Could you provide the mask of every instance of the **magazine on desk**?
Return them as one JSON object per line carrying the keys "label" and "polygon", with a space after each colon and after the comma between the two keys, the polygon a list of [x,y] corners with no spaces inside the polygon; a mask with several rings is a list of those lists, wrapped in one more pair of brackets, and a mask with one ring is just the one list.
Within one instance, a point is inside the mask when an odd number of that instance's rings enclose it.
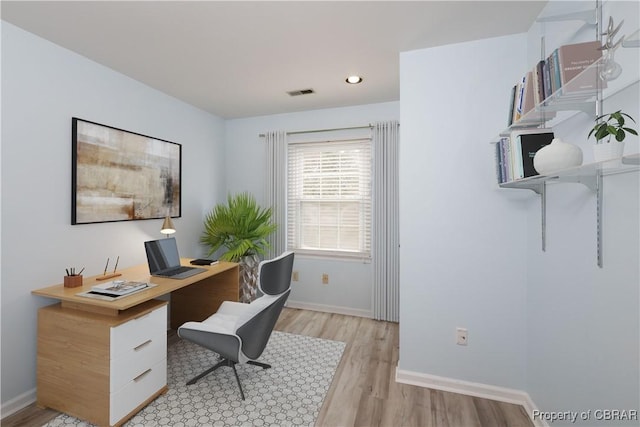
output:
{"label": "magazine on desk", "polygon": [[131,295],[149,288],[157,286],[157,285],[151,283],[143,282],[119,280],[109,282],[92,286],[90,291],[79,293],[76,295],[87,297],[111,301]]}

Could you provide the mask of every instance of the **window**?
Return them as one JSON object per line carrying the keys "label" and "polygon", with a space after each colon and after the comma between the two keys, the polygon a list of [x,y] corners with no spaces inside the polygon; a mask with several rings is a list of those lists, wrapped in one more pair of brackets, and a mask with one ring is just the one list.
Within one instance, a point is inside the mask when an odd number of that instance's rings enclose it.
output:
{"label": "window", "polygon": [[367,140],[351,140],[335,142],[290,143],[288,147],[288,164],[287,247],[298,252],[318,255],[363,257],[370,258],[371,224],[371,173],[372,165],[371,142]]}

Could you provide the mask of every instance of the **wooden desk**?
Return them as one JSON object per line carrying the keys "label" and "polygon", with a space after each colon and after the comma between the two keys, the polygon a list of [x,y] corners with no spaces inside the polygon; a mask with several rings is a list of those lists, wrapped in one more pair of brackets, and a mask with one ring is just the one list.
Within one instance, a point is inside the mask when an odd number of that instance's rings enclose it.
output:
{"label": "wooden desk", "polygon": [[[143,265],[121,270],[122,276],[113,279],[150,282],[158,286],[112,301],[99,300],[76,295],[90,290],[93,285],[104,282],[96,280],[97,276],[85,278],[82,287],[66,288],[61,284],[32,291],[34,295],[57,299],[62,302],[39,309],[38,315],[37,388],[37,404],[42,407],[52,408],[100,426],[122,424],[159,395],[166,392],[166,348],[167,302],[156,298],[171,293],[170,313],[171,327],[175,329],[188,320],[202,320],[214,313],[224,300],[239,301],[239,269],[236,263],[221,262],[213,266],[204,267],[207,271],[181,280],[150,277],[147,265]],[[188,259],[182,259],[182,265],[188,265]]]}
{"label": "wooden desk", "polygon": [[[146,282],[156,284],[156,286],[123,298],[112,301],[107,301],[80,296],[76,294],[91,290],[92,286],[106,282],[96,280],[101,276],[84,277],[83,287],[67,288],[60,284],[32,291],[32,294],[60,300],[63,308],[68,308],[102,314],[116,316],[120,315],[122,311],[132,308],[146,301],[152,300],[167,294],[171,294],[171,328],[176,329],[185,322],[190,320],[201,321],[217,311],[222,301],[239,301],[239,271],[238,264],[222,261],[212,266],[203,266],[207,271],[182,280],[154,277],[150,277],[147,264],[141,265],[121,270],[122,275],[109,280],[125,280]],[[189,265],[190,259],[182,258],[181,265]]]}

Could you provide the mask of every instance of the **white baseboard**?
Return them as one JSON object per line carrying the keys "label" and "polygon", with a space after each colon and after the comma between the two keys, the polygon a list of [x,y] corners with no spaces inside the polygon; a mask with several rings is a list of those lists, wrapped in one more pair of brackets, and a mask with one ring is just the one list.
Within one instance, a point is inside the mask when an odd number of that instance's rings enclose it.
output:
{"label": "white baseboard", "polygon": [[346,307],[334,306],[319,304],[315,304],[303,302],[288,300],[286,306],[290,308],[303,309],[339,314],[355,316],[359,317],[372,318],[373,316],[371,310],[363,310],[350,308]]}
{"label": "white baseboard", "polygon": [[0,410],[1,418],[7,417],[23,409],[36,401],[36,388],[33,389],[22,394],[12,399],[7,402],[3,403]]}
{"label": "white baseboard", "polygon": [[451,378],[419,373],[403,370],[396,368],[396,382],[461,394],[516,404],[522,405],[535,426],[538,427],[549,427],[545,421],[532,418],[533,411],[537,408],[529,394],[523,391],[479,383],[470,382]]}

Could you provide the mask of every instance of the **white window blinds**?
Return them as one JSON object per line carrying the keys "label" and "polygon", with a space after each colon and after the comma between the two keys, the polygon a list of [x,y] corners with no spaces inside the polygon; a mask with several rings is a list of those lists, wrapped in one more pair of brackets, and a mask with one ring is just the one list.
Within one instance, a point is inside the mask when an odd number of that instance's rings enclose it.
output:
{"label": "white window blinds", "polygon": [[372,156],[371,141],[367,139],[345,141],[289,143],[288,154],[287,245],[289,249],[308,254],[350,257],[371,258],[371,186]]}

